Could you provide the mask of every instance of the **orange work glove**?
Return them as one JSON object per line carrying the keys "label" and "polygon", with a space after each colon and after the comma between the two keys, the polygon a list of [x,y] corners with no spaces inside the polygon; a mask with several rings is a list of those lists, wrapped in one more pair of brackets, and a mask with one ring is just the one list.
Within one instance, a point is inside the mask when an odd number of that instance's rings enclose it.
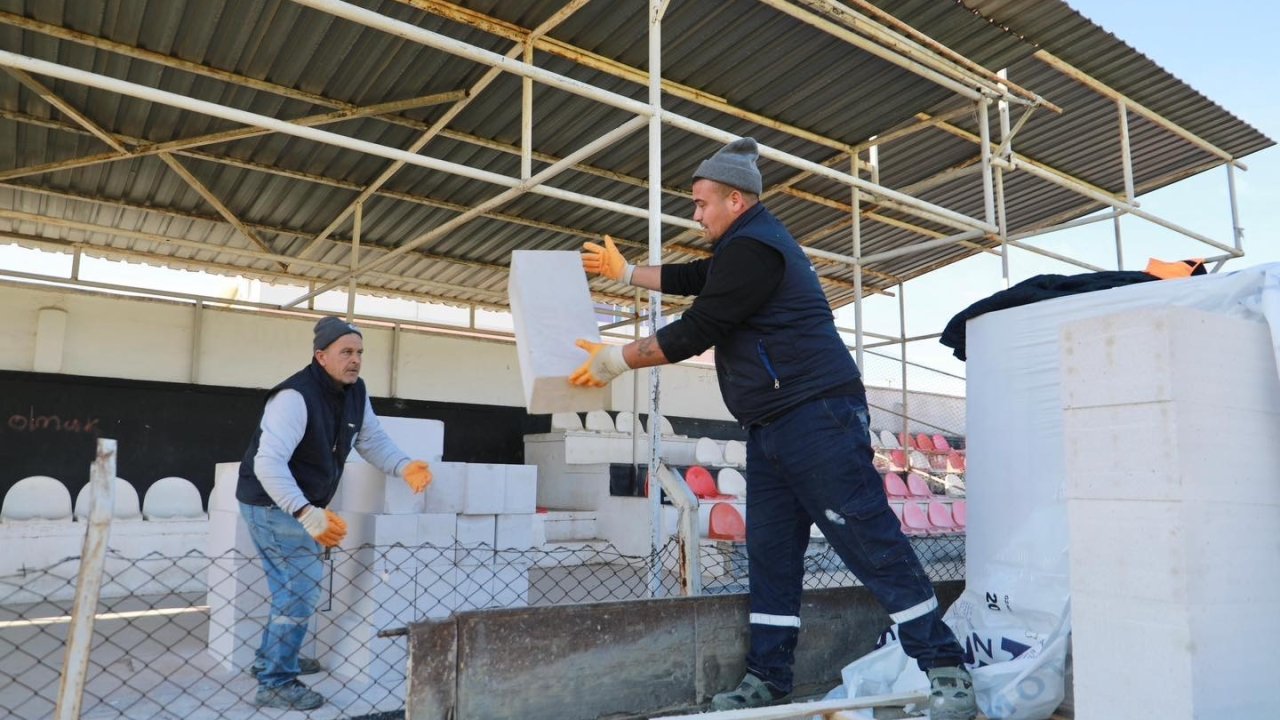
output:
{"label": "orange work glove", "polygon": [[337,546],[347,534],[347,525],[336,513],[309,505],[298,519],[313,538],[321,545],[328,548]]}
{"label": "orange work glove", "polygon": [[581,259],[583,268],[586,272],[603,276],[612,280],[630,284],[631,274],[635,267],[627,263],[617,248],[611,236],[604,235],[604,246],[591,242],[584,243],[582,247]]}
{"label": "orange work glove", "polygon": [[569,376],[569,382],[574,385],[585,387],[604,387],[619,375],[631,369],[623,357],[622,346],[601,344],[581,339],[576,341],[576,346],[588,352],[590,358]]}
{"label": "orange work glove", "polygon": [[428,487],[432,480],[432,474],[426,462],[419,460],[414,460],[407,464],[401,473],[403,478],[414,494],[420,494]]}

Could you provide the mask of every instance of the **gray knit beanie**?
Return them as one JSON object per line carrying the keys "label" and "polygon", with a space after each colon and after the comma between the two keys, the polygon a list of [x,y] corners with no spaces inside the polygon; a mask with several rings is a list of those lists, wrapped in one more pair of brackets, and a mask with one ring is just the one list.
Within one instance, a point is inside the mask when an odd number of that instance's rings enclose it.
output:
{"label": "gray knit beanie", "polygon": [[712,180],[734,188],[746,193],[758,195],[762,193],[762,179],[756,164],[758,149],[756,141],[748,136],[733,141],[719,150],[716,154],[701,163],[694,174],[694,180],[701,179]]}
{"label": "gray knit beanie", "polygon": [[314,329],[313,349],[316,351],[323,350],[339,338],[345,335],[353,333],[362,337],[362,333],[354,326],[335,316],[327,316],[322,318],[315,324]]}

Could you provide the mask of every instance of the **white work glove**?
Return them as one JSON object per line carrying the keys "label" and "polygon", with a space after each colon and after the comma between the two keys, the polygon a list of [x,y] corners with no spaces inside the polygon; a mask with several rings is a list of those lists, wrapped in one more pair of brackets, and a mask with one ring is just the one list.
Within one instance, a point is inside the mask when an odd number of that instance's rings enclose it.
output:
{"label": "white work glove", "polygon": [[622,346],[601,344],[581,339],[576,341],[576,346],[588,352],[590,357],[569,376],[569,382],[575,386],[600,388],[605,386],[619,375],[631,369],[624,359]]}
{"label": "white work glove", "polygon": [[322,546],[330,548],[338,545],[347,534],[347,527],[345,522],[336,514],[329,510],[308,505],[298,517],[303,526],[312,537]]}

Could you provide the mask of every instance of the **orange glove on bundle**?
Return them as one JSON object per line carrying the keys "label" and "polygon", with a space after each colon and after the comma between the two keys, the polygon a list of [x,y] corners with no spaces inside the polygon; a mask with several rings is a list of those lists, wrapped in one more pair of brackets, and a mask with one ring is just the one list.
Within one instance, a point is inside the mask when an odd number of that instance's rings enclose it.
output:
{"label": "orange glove on bundle", "polygon": [[337,546],[347,534],[347,525],[338,515],[328,510],[312,506],[308,506],[298,518],[304,527],[320,545],[329,548]]}
{"label": "orange glove on bundle", "polygon": [[420,494],[428,487],[432,480],[432,474],[426,462],[419,460],[414,460],[406,465],[402,472],[403,478],[414,494]]}
{"label": "orange glove on bundle", "polygon": [[604,387],[619,375],[631,369],[624,359],[621,346],[595,343],[582,339],[576,340],[576,346],[588,352],[590,357],[568,377],[569,381],[572,385],[587,387]]}
{"label": "orange glove on bundle", "polygon": [[617,248],[611,236],[604,235],[604,246],[591,242],[583,243],[581,258],[583,267],[586,272],[603,276],[612,280],[630,284],[631,276],[635,266],[627,263]]}

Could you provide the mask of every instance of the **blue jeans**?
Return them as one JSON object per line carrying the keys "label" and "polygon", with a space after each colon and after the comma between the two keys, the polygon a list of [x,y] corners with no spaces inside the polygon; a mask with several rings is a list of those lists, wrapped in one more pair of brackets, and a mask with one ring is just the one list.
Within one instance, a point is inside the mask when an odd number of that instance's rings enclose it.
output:
{"label": "blue jeans", "polygon": [[951,630],[942,621],[933,588],[888,502],[880,473],[873,467],[866,397],[851,395],[806,401],[768,424],[750,427],[747,448],[747,539],[751,619],[751,640],[746,669],[782,693],[792,691],[794,652],[799,630],[799,613],[810,522],[816,523],[836,553],[898,623],[902,648],[922,669],[963,663],[963,651]]}
{"label": "blue jeans", "polygon": [[241,503],[240,508],[255,546],[261,556],[271,596],[270,612],[257,654],[265,666],[257,677],[261,687],[278,687],[293,680],[299,675],[299,658],[308,623],[316,610],[320,594],[322,567],[318,544],[296,518],[276,507],[253,506]]}

